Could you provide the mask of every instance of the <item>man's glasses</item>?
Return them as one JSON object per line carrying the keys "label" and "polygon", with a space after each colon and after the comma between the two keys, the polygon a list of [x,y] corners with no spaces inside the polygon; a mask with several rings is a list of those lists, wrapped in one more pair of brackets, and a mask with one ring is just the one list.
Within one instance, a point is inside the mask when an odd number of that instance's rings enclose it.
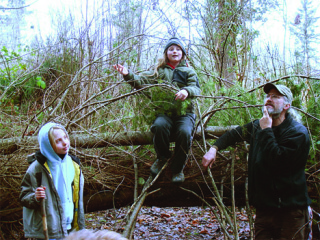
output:
{"label": "man's glasses", "polygon": [[282,95],[268,94],[265,96],[265,99],[267,99],[271,98],[273,100],[277,100],[281,98],[282,97],[284,97]]}

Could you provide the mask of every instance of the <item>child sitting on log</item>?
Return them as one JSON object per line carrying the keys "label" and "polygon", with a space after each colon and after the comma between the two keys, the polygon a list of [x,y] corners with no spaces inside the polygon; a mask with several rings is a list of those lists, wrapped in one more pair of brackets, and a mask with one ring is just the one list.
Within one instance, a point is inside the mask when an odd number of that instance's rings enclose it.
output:
{"label": "child sitting on log", "polygon": [[[163,84],[167,87],[163,87],[153,103],[156,107],[157,115],[150,130],[154,133],[154,146],[157,156],[156,160],[150,169],[153,175],[157,175],[165,164],[171,157],[172,182],[177,183],[183,182],[185,178],[183,171],[186,163],[189,150],[191,146],[192,136],[194,130],[196,118],[193,99],[195,96],[200,94],[200,88],[196,72],[186,64],[186,52],[181,41],[177,38],[170,38],[163,51],[163,58],[160,59],[158,64],[153,71],[147,71],[140,74],[136,74],[119,64],[113,66],[124,78],[129,84],[138,89],[144,86],[152,84]],[[175,150],[172,158],[170,149],[170,137],[175,137]],[[165,90],[169,87],[176,90],[176,94]],[[182,105],[186,105],[185,111],[179,111]],[[160,96],[165,99],[165,100],[160,99]]]}

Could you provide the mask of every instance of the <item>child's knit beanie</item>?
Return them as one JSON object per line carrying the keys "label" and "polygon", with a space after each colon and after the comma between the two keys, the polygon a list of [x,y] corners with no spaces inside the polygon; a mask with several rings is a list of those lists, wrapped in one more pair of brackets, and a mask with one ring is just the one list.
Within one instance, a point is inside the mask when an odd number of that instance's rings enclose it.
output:
{"label": "child's knit beanie", "polygon": [[178,38],[174,37],[172,38],[170,38],[166,45],[164,49],[164,54],[168,48],[172,45],[176,45],[180,47],[182,50],[185,56],[186,54],[186,52],[184,47],[182,43]]}

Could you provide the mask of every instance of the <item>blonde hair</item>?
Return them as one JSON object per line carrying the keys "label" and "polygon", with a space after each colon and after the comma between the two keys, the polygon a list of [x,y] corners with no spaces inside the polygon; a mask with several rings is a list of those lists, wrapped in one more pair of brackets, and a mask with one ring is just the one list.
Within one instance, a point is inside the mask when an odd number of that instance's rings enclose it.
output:
{"label": "blonde hair", "polygon": [[107,230],[100,230],[96,231],[92,230],[85,229],[78,231],[74,231],[69,234],[64,240],[127,240],[127,238],[125,238],[120,234],[116,232]]}

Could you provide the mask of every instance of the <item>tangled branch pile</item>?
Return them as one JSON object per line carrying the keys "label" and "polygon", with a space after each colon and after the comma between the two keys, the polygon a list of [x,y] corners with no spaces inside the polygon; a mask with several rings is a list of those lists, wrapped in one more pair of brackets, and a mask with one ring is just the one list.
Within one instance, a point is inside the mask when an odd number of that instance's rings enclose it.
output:
{"label": "tangled branch pile", "polygon": [[[84,199],[87,212],[124,206],[132,202],[135,185],[135,174],[133,157],[136,157],[136,161],[138,170],[138,189],[150,175],[150,168],[155,158],[154,150],[150,146],[146,145],[134,149],[131,147],[112,147],[89,149],[72,149],[71,153],[77,155],[81,160],[82,168],[85,179],[85,186]],[[19,201],[20,185],[22,179],[28,167],[27,156],[36,150],[36,145],[27,149],[21,149],[11,154],[1,156],[0,167],[0,207],[1,231],[6,232],[21,226],[22,222],[22,208]],[[193,185],[204,186],[205,184],[202,171],[198,163],[202,156],[201,150],[194,144],[190,155],[190,159],[185,169],[186,177],[185,186],[193,187]],[[230,173],[227,167],[228,161],[218,161],[213,170],[214,174],[219,182],[224,179]],[[238,180],[238,184],[243,184],[245,179],[245,164],[239,164],[237,168],[236,173]],[[154,187],[156,188],[170,185],[169,169]],[[173,193],[164,191],[162,194],[171,194]],[[194,189],[197,193],[201,189]],[[208,190],[202,189],[202,193]]]}

